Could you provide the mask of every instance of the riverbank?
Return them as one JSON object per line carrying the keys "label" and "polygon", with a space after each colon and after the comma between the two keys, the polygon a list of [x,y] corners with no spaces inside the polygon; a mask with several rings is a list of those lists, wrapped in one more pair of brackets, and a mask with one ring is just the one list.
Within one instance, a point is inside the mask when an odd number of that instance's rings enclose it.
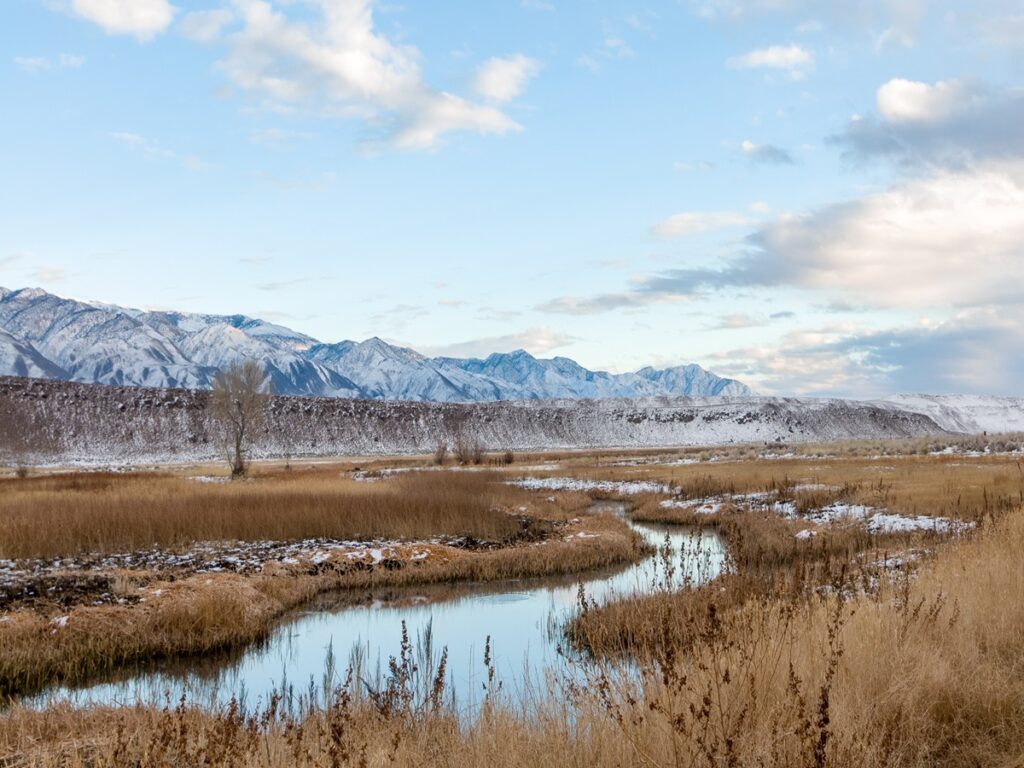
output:
{"label": "riverbank", "polygon": [[247,714],[232,706],[213,712],[184,705],[165,708],[52,708],[42,712],[17,709],[0,718],[0,754],[11,755],[10,765],[45,767],[87,765],[241,765],[262,767],[345,765],[448,765],[515,768],[542,764],[604,766],[797,765],[926,767],[1012,766],[1024,751],[1020,723],[1024,715],[1024,600],[1024,573],[1019,554],[1024,546],[1024,513],[1014,509],[975,536],[947,546],[912,579],[886,583],[873,595],[862,594],[845,601],[834,595],[787,610],[777,600],[757,600],[728,620],[704,619],[699,645],[660,657],[629,683],[615,677],[613,665],[594,670],[588,688],[558,683],[560,693],[525,710],[495,692],[479,717],[466,722],[445,705],[444,691],[420,696],[400,660],[384,696],[372,700],[343,685],[329,705],[297,715],[284,713],[278,700],[272,715]]}
{"label": "riverbank", "polygon": [[[4,552],[49,546],[57,558],[7,560],[0,572],[0,697],[23,695],[57,684],[76,684],[138,663],[240,648],[264,637],[284,614],[320,594],[341,589],[357,601],[365,590],[410,585],[495,580],[577,573],[635,560],[646,550],[620,519],[582,514],[589,500],[576,494],[556,494],[538,498],[506,486],[501,478],[483,473],[410,473],[381,484],[357,481],[324,471],[298,482],[290,475],[264,477],[241,488],[170,478],[121,477],[49,478],[21,491],[30,501],[7,497],[8,518],[30,509],[30,502],[60,494],[50,508],[36,509],[36,516],[76,515],[64,525],[64,537],[30,539],[15,524],[0,534]],[[172,548],[156,547],[211,528],[249,533],[289,528],[307,533],[346,533],[351,539],[318,538],[289,542],[263,541],[200,541]],[[96,544],[104,523],[109,529],[103,541],[121,541],[129,534],[150,548],[126,553],[81,551]],[[123,505],[141,486],[150,492],[139,495],[138,518]],[[159,492],[166,506],[163,514],[145,503]],[[359,530],[388,534],[395,538],[360,540]],[[424,539],[401,538],[404,533],[436,533]],[[76,526],[88,533],[79,540],[70,537]],[[219,520],[203,517],[203,509],[215,509]],[[254,499],[269,509],[262,519]]]}

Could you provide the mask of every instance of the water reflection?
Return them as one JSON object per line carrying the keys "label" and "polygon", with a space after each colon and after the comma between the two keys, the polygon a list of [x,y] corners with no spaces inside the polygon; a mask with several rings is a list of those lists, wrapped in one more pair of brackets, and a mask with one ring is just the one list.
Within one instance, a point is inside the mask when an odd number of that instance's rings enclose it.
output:
{"label": "water reflection", "polygon": [[[56,702],[122,704],[174,702],[184,693],[192,703],[226,703],[234,696],[253,706],[275,688],[315,698],[339,679],[335,671],[357,659],[362,676],[371,678],[377,668],[386,670],[389,658],[400,653],[403,621],[413,642],[429,642],[428,657],[447,647],[450,682],[460,708],[473,708],[483,695],[487,672],[483,665],[485,645],[491,637],[494,673],[504,693],[523,697],[543,688],[546,673],[564,663],[558,653],[562,625],[577,609],[581,576],[565,577],[389,590],[369,596],[363,604],[351,605],[352,594],[345,594],[346,605],[338,605],[339,596],[323,596],[288,617],[265,641],[235,654],[164,665],[133,675],[79,689],[57,689],[35,699],[39,705]],[[718,575],[723,567],[725,546],[715,533],[676,526],[631,523],[632,527],[662,552],[634,565],[585,574],[581,580],[587,598],[602,602],[617,596],[649,593],[657,589],[703,582]],[[597,502],[591,511],[623,515],[629,505],[622,502]]]}

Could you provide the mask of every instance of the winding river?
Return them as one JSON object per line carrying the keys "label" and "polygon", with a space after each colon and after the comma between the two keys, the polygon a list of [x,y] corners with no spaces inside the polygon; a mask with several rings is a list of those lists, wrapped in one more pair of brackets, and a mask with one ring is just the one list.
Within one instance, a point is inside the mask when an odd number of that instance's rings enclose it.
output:
{"label": "winding river", "polygon": [[[176,702],[184,693],[191,702],[215,706],[236,697],[249,707],[259,706],[271,690],[291,689],[297,696],[318,698],[326,687],[337,685],[354,658],[362,679],[373,678],[377,668],[386,670],[389,658],[400,653],[403,621],[413,644],[421,647],[420,659],[435,658],[447,647],[449,683],[460,709],[472,709],[482,698],[488,670],[484,666],[485,647],[490,637],[494,682],[506,695],[527,697],[544,689],[545,674],[565,663],[558,651],[562,628],[578,609],[580,582],[588,598],[601,602],[619,596],[646,594],[658,589],[702,582],[720,574],[726,550],[717,534],[683,527],[630,523],[634,530],[663,552],[632,565],[566,577],[388,590],[358,605],[341,605],[326,595],[288,615],[264,641],[233,654],[154,665],[128,675],[76,689],[56,688],[34,699],[40,705],[66,701],[79,705]],[[595,502],[590,511],[627,516],[628,502]],[[665,552],[675,572],[666,585]],[[336,670],[332,678],[325,677],[325,670]]]}

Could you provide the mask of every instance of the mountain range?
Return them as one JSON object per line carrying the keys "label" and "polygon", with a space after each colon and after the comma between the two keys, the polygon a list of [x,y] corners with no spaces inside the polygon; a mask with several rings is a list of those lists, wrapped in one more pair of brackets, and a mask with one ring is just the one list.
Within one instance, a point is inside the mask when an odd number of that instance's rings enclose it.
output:
{"label": "mountain range", "polygon": [[141,310],[62,298],[37,288],[14,290],[0,288],[0,375],[62,380],[92,384],[209,389],[218,371],[248,359],[261,363],[277,394],[438,402],[474,402],[506,400],[635,398],[657,396],[748,396],[752,390],[736,380],[720,377],[694,364],[662,369],[646,367],[632,373],[616,374],[588,370],[569,358],[539,359],[522,350],[492,354],[485,359],[431,358],[378,339],[325,343],[286,327],[241,315],[219,315]]}

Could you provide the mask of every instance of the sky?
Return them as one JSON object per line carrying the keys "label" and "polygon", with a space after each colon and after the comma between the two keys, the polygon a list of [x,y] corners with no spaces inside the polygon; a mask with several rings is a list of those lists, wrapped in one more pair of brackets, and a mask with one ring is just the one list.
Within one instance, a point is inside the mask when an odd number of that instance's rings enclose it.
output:
{"label": "sky", "polygon": [[567,355],[589,368],[615,371],[696,362],[768,394],[876,396],[899,392],[1024,394],[1024,7],[1016,0],[848,0],[669,0],[647,3],[594,0],[484,0],[456,3],[355,0],[4,0],[0,16],[0,284],[140,308],[254,315],[330,341],[378,336],[428,354],[475,356],[523,348],[539,356]]}

